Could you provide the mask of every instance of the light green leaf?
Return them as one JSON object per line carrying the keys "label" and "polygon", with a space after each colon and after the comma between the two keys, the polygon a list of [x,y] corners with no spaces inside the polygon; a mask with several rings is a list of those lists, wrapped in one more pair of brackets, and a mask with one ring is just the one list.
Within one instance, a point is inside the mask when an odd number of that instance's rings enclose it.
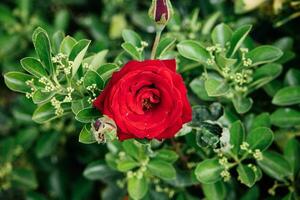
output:
{"label": "light green leaf", "polygon": [[22,66],[25,70],[38,78],[45,77],[49,76],[48,75],[41,62],[38,60],[34,58],[30,57],[26,57],[21,60],[21,64]]}
{"label": "light green leaf", "polygon": [[207,80],[205,80],[205,88],[208,95],[208,96],[212,97],[216,97],[224,95],[228,92],[230,88],[226,81],[222,78],[211,74],[212,75],[208,75]]}
{"label": "light green leaf", "polygon": [[86,108],[82,110],[78,112],[78,113],[75,117],[75,119],[83,123],[90,123],[94,120],[100,117],[101,115],[101,113],[97,110],[94,108]]}
{"label": "light green leaf", "polygon": [[131,30],[126,29],[122,31],[122,36],[124,41],[129,43],[133,45],[133,46],[140,47],[141,47],[141,44],[142,40],[140,36],[135,32]]}
{"label": "light green leaf", "polygon": [[162,149],[160,151],[159,149],[156,153],[155,158],[157,158],[157,159],[166,161],[170,163],[174,163],[178,158],[179,157],[176,152],[172,151],[173,150]]}
{"label": "light green leaf", "polygon": [[39,89],[35,91],[32,97],[33,102],[36,104],[41,104],[46,102],[50,100],[55,94],[54,92],[43,92]]}
{"label": "light green leaf", "polygon": [[191,60],[204,64],[206,64],[207,60],[210,59],[210,55],[205,48],[201,46],[198,42],[191,40],[186,40],[181,42],[176,46],[180,55]]}
{"label": "light green leaf", "polygon": [[224,170],[224,168],[221,164],[220,166],[218,159],[206,159],[198,164],[195,170],[195,174],[197,178],[201,183],[210,184],[215,183],[221,179],[220,173]]}
{"label": "light green leaf", "polygon": [[200,78],[196,78],[190,83],[190,87],[191,89],[197,96],[199,98],[206,101],[211,101],[215,98],[211,97],[209,97],[205,88],[205,82],[203,77],[198,77]]}
{"label": "light green leaf", "polygon": [[140,178],[135,176],[128,178],[128,184],[127,189],[129,194],[132,199],[137,200],[142,199],[147,193],[148,189],[148,185],[147,180],[144,176]]}
{"label": "light green leaf", "polygon": [[109,167],[102,161],[98,161],[91,163],[84,169],[83,174],[84,177],[90,180],[100,180],[105,181],[113,176],[117,174],[118,173],[114,171]]}
{"label": "light green leaf", "polygon": [[74,45],[71,52],[69,56],[69,60],[73,61],[72,70],[72,77],[76,74],[79,68],[82,63],[84,57],[86,53],[91,41],[83,39],[76,43],[76,45]]}
{"label": "light green leaf", "polygon": [[118,162],[117,163],[117,169],[122,172],[127,172],[139,166],[139,163],[130,158],[131,159],[125,159],[121,160]]}
{"label": "light green leaf", "polygon": [[[57,118],[62,116],[57,116],[55,113],[55,109],[50,102],[39,106],[34,112],[32,117],[33,121],[37,122],[38,123],[44,123],[52,120],[56,118]],[[66,103],[62,103],[61,105],[64,111],[64,114],[68,114],[71,111],[70,104]]]}
{"label": "light green leaf", "polygon": [[119,68],[116,64],[110,63],[109,63],[101,65],[97,70],[97,73],[101,76],[104,81],[107,81],[112,76],[113,72],[117,71]]}
{"label": "light green leaf", "polygon": [[300,104],[300,86],[289,86],[291,87],[286,87],[278,91],[275,95],[272,101],[273,104],[283,106],[298,104]]}
{"label": "light green leaf", "polygon": [[121,45],[124,50],[130,55],[131,55],[133,59],[137,60],[141,60],[141,53],[138,51],[137,46],[136,48],[133,44],[126,42]]}
{"label": "light green leaf", "polygon": [[232,36],[232,32],[231,28],[227,25],[223,23],[217,25],[214,29],[211,35],[212,40],[214,44],[219,44],[223,47],[225,47],[226,43],[230,41]]}
{"label": "light green leaf", "polygon": [[251,126],[251,130],[252,130],[259,127],[265,127],[270,128],[271,126],[271,121],[269,113],[263,113],[255,117],[253,121]]}
{"label": "light green leaf", "polygon": [[152,174],[160,178],[167,180],[174,179],[176,176],[176,172],[174,167],[169,163],[162,160],[157,159],[153,159],[148,163],[147,167]]}
{"label": "light green leaf", "polygon": [[69,56],[69,55],[71,52],[76,43],[76,40],[73,38],[69,36],[66,36],[63,40],[60,46],[60,50],[59,51],[64,54],[68,56]]}
{"label": "light green leaf", "polygon": [[79,142],[85,144],[91,144],[96,142],[95,137],[91,130],[91,126],[90,124],[86,124],[82,129],[79,136]]}
{"label": "light green leaf", "polygon": [[232,99],[232,101],[234,106],[236,110],[239,114],[243,114],[249,111],[251,108],[253,104],[253,100],[251,98],[241,97],[243,96],[238,96]]}
{"label": "light green leaf", "polygon": [[12,90],[18,92],[24,93],[31,92],[31,87],[26,84],[26,82],[34,78],[33,77],[33,76],[23,73],[19,72],[9,72],[4,75],[4,80],[7,87]]}
{"label": "light green leaf", "polygon": [[267,45],[262,45],[264,46],[260,46],[252,50],[246,54],[246,58],[248,58],[252,60],[252,65],[254,66],[263,64],[273,62],[279,59],[283,54],[283,52],[278,48],[273,46]]}

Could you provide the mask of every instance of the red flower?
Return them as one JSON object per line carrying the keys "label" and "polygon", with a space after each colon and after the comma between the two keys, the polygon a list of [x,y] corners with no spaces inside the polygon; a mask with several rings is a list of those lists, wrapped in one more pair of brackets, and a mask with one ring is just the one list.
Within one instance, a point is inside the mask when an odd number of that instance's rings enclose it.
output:
{"label": "red flower", "polygon": [[118,128],[118,136],[120,140],[135,138],[159,139],[172,138],[181,128],[183,124],[191,121],[192,116],[191,112],[191,108],[187,98],[187,92],[182,79],[180,75],[176,73],[176,60],[148,60],[143,62],[133,61],[128,62],[120,71],[114,73],[110,81],[104,90],[93,103],[96,108],[106,115],[114,120]]}

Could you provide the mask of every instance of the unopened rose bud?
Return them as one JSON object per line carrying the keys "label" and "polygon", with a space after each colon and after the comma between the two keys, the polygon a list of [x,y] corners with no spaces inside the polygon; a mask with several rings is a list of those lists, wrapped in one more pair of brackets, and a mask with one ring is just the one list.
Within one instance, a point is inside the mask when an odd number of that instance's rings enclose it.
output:
{"label": "unopened rose bud", "polygon": [[150,18],[154,20],[158,25],[166,25],[173,13],[172,4],[171,6],[170,0],[153,0],[152,3],[152,4],[149,10],[149,14]]}

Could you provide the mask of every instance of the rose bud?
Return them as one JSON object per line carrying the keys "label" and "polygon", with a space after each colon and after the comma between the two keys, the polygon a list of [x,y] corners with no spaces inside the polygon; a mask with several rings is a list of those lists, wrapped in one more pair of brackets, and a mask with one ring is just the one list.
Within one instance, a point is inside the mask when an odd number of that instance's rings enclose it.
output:
{"label": "rose bud", "polygon": [[113,73],[112,77],[106,87],[96,99],[93,104],[97,109],[114,121],[117,127],[117,135],[120,140],[133,138],[140,139],[156,139],[160,140],[174,137],[177,132],[181,129],[183,124],[191,121],[192,117],[192,110],[187,98],[187,92],[182,77],[176,71],[176,60],[147,60],[142,62],[136,61],[130,61],[122,67],[120,71]]}
{"label": "rose bud", "polygon": [[150,18],[154,20],[158,25],[166,25],[173,13],[172,4],[171,6],[170,0],[153,0],[152,3],[152,4],[149,10],[149,14]]}

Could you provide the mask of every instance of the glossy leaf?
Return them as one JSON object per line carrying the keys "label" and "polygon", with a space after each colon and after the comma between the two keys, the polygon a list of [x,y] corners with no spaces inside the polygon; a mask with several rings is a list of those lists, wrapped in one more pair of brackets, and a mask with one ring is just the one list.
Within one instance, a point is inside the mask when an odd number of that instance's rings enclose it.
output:
{"label": "glossy leaf", "polygon": [[229,131],[230,131],[230,145],[232,145],[231,152],[235,155],[237,156],[238,155],[240,150],[240,146],[244,140],[245,138],[245,130],[243,124],[242,125],[241,121],[236,121],[236,122],[232,124]]}
{"label": "glossy leaf", "polygon": [[34,58],[30,57],[26,57],[21,60],[21,64],[22,66],[25,70],[38,78],[45,77],[49,76],[48,75],[41,62],[38,60]]}
{"label": "glossy leaf", "polygon": [[207,200],[217,200],[215,199],[221,200],[225,199],[226,195],[226,188],[223,182],[222,181],[218,181],[218,182],[211,184],[202,184],[202,188],[205,196]]}
{"label": "glossy leaf", "polygon": [[33,77],[33,76],[23,73],[19,72],[9,72],[4,75],[4,80],[7,87],[12,90],[18,92],[24,93],[31,92],[31,87],[26,84],[26,82],[34,78]]}
{"label": "glossy leaf", "polygon": [[99,89],[103,89],[104,85],[104,81],[98,73],[92,70],[88,70],[84,76],[83,83],[85,88],[89,87],[87,86],[93,86],[91,85],[96,84],[98,90]]}
{"label": "glossy leaf", "polygon": [[204,64],[206,64],[207,60],[210,59],[210,55],[209,54],[204,47],[201,46],[198,42],[190,40],[186,40],[181,42],[177,45],[178,52],[184,57],[197,62]]}
{"label": "glossy leaf", "polygon": [[283,55],[283,52],[278,48],[273,46],[267,45],[263,45],[265,46],[260,46],[252,50],[246,54],[246,57],[252,60],[252,65],[259,65],[276,61],[277,60]]}
{"label": "glossy leaf", "polygon": [[148,163],[147,167],[152,174],[160,178],[168,180],[170,179],[174,179],[176,176],[176,172],[174,167],[169,163],[162,160],[157,159],[153,159]]}
{"label": "glossy leaf", "polygon": [[137,46],[136,48],[133,44],[126,42],[121,45],[124,50],[130,55],[131,55],[133,59],[137,60],[141,60],[141,53],[138,51]]}
{"label": "glossy leaf", "polygon": [[272,143],[274,138],[274,136],[272,132],[269,128],[263,127],[259,127],[254,129],[248,133],[246,141],[250,146],[249,148],[254,150],[257,149],[261,150],[262,151],[266,150]]}
{"label": "glossy leaf", "polygon": [[208,95],[212,97],[216,97],[221,96],[225,94],[229,91],[229,86],[226,82],[225,80],[220,77],[212,75],[209,75],[205,81],[205,88]]}
{"label": "glossy leaf", "polygon": [[225,47],[226,43],[230,41],[232,36],[232,32],[231,28],[227,25],[223,23],[222,23],[218,25],[214,28],[214,29],[211,36],[214,44],[219,44],[223,47]]}
{"label": "glossy leaf", "polygon": [[272,103],[276,105],[285,106],[297,104],[300,104],[300,86],[289,86],[291,87],[286,87],[278,91],[275,95],[272,101]]}
{"label": "glossy leaf", "polygon": [[85,125],[82,129],[79,135],[79,142],[85,144],[91,144],[96,142],[95,137],[91,130],[91,125],[89,124],[87,125]]}
{"label": "glossy leaf", "polygon": [[219,164],[218,159],[206,159],[198,164],[195,170],[195,174],[197,178],[201,183],[210,184],[215,183],[221,179],[220,173],[222,172],[224,168]]}
{"label": "glossy leaf", "polygon": [[300,144],[298,140],[294,138],[291,138],[287,143],[284,149],[284,155],[287,161],[289,162],[293,172],[295,176],[297,175],[300,169],[300,158],[299,154],[300,150]]}
{"label": "glossy leaf", "polygon": [[231,57],[233,57],[237,51],[241,46],[249,33],[251,30],[252,26],[250,25],[243,25],[233,32],[232,37],[230,43],[230,48],[228,52],[228,56]]}
{"label": "glossy leaf", "polygon": [[148,190],[148,185],[147,180],[144,176],[140,178],[134,176],[128,179],[128,184],[127,189],[129,194],[132,199],[137,200],[142,199],[146,194]]}
{"label": "glossy leaf", "polygon": [[281,108],[279,109],[278,109],[274,112],[271,115],[271,123],[276,126],[285,128],[289,127],[298,126],[300,125],[300,112],[296,110],[288,108]]}
{"label": "glossy leaf", "polygon": [[81,40],[74,45],[70,54],[69,57],[70,60],[73,61],[72,68],[72,76],[74,76],[77,72],[79,68],[82,63],[84,57],[86,53],[91,41],[87,40]]}
{"label": "glossy leaf", "polygon": [[78,113],[75,117],[75,119],[83,123],[89,123],[98,118],[101,116],[100,112],[94,108],[86,108],[82,110],[78,112]]}
{"label": "glossy leaf", "polygon": [[166,38],[162,39],[159,43],[159,44],[157,48],[156,54],[156,58],[159,58],[164,55],[164,53],[170,49],[175,43],[176,39],[172,38]]}

